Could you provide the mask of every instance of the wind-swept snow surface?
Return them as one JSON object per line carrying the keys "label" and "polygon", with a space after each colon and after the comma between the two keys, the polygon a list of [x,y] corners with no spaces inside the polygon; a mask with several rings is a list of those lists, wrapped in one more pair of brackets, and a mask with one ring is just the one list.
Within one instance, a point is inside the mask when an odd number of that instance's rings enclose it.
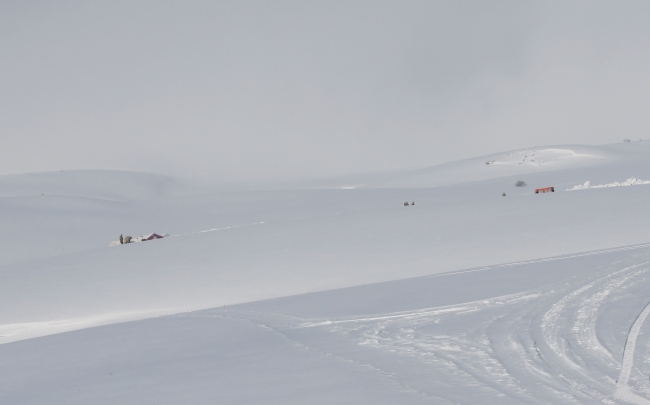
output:
{"label": "wind-swept snow surface", "polygon": [[[576,193],[562,191],[588,179],[594,184],[609,184],[633,176],[650,179],[650,143],[640,142],[598,147],[550,146],[483,157],[398,176],[360,188],[348,189],[346,178],[326,189],[232,192],[204,191],[162,176],[107,171],[9,176],[0,179],[0,367],[0,404],[44,403],[274,403],[545,404],[646,403],[650,397],[650,336],[647,318],[650,299],[650,187],[609,187]],[[172,235],[161,240],[108,247],[121,234],[135,236],[154,231]],[[534,188],[553,185],[558,192],[535,195]],[[516,187],[520,179],[529,186]]]}
{"label": "wind-swept snow surface", "polygon": [[577,185],[570,189],[565,190],[567,191],[571,191],[589,189],[613,187],[623,187],[637,185],[641,185],[650,184],[650,181],[646,181],[638,179],[632,177],[621,183],[617,182],[607,184],[597,185],[591,185],[590,180],[581,185]]}
{"label": "wind-swept snow surface", "polygon": [[96,328],[0,345],[0,400],[4,403],[163,403],[346,403],[389,404],[395,403],[450,404],[591,404],[647,401],[650,346],[650,328],[644,321],[650,285],[650,248],[646,245],[474,270],[303,295]]}

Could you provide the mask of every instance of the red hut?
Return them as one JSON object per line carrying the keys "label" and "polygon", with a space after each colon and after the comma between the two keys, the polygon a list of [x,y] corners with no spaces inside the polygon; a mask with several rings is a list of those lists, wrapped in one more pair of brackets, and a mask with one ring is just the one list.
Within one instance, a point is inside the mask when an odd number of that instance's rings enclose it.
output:
{"label": "red hut", "polygon": [[554,187],[546,187],[544,188],[539,188],[535,189],[535,194],[542,193],[554,192]]}

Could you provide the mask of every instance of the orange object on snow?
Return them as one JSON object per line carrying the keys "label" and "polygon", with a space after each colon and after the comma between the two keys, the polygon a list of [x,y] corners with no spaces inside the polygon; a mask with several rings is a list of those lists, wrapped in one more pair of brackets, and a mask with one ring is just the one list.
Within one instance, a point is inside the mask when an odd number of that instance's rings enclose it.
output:
{"label": "orange object on snow", "polygon": [[539,188],[535,189],[535,194],[542,193],[554,192],[554,187],[546,187],[544,188]]}

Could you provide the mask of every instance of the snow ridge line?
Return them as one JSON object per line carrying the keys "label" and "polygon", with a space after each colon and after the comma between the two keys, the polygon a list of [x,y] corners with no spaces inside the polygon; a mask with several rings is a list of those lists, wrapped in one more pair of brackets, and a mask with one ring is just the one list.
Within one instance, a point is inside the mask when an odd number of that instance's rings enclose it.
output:
{"label": "snow ridge line", "polygon": [[478,272],[500,268],[545,262],[569,259],[573,258],[589,256],[621,251],[640,249],[650,247],[650,243],[644,243],[646,244],[633,245],[615,248],[612,248],[585,252],[564,256],[552,257],[516,262],[483,267],[469,270],[456,271],[440,274],[430,275],[425,277],[429,278],[450,276],[460,274]]}
{"label": "snow ridge line", "polygon": [[644,322],[650,313],[650,304],[649,302],[638,316],[631,327],[625,344],[620,374],[616,384],[615,393],[615,397],[619,398],[631,403],[645,405],[650,404],[650,400],[642,397],[634,393],[629,386],[629,380],[634,362],[634,355],[636,343],[641,328]]}

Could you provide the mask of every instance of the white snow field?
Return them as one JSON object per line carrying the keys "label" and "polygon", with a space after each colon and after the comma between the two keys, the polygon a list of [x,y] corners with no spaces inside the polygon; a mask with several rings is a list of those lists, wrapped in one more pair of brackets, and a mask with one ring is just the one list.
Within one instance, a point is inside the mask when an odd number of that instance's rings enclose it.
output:
{"label": "white snow field", "polygon": [[[326,188],[302,184],[303,189],[225,192],[153,174],[103,171],[56,172],[0,177],[0,404],[328,404],[337,403],[364,404],[650,404],[650,215],[650,186],[588,188],[577,192],[564,192],[577,184],[609,184],[631,178],[650,179],[650,141],[615,145],[538,147],[478,158],[407,173],[387,174],[363,184],[343,177]],[[159,240],[108,247],[121,234],[136,236],[152,232],[173,235]],[[535,187],[555,186],[556,193],[534,194]],[[527,187],[514,187],[518,179],[527,182]]]}

